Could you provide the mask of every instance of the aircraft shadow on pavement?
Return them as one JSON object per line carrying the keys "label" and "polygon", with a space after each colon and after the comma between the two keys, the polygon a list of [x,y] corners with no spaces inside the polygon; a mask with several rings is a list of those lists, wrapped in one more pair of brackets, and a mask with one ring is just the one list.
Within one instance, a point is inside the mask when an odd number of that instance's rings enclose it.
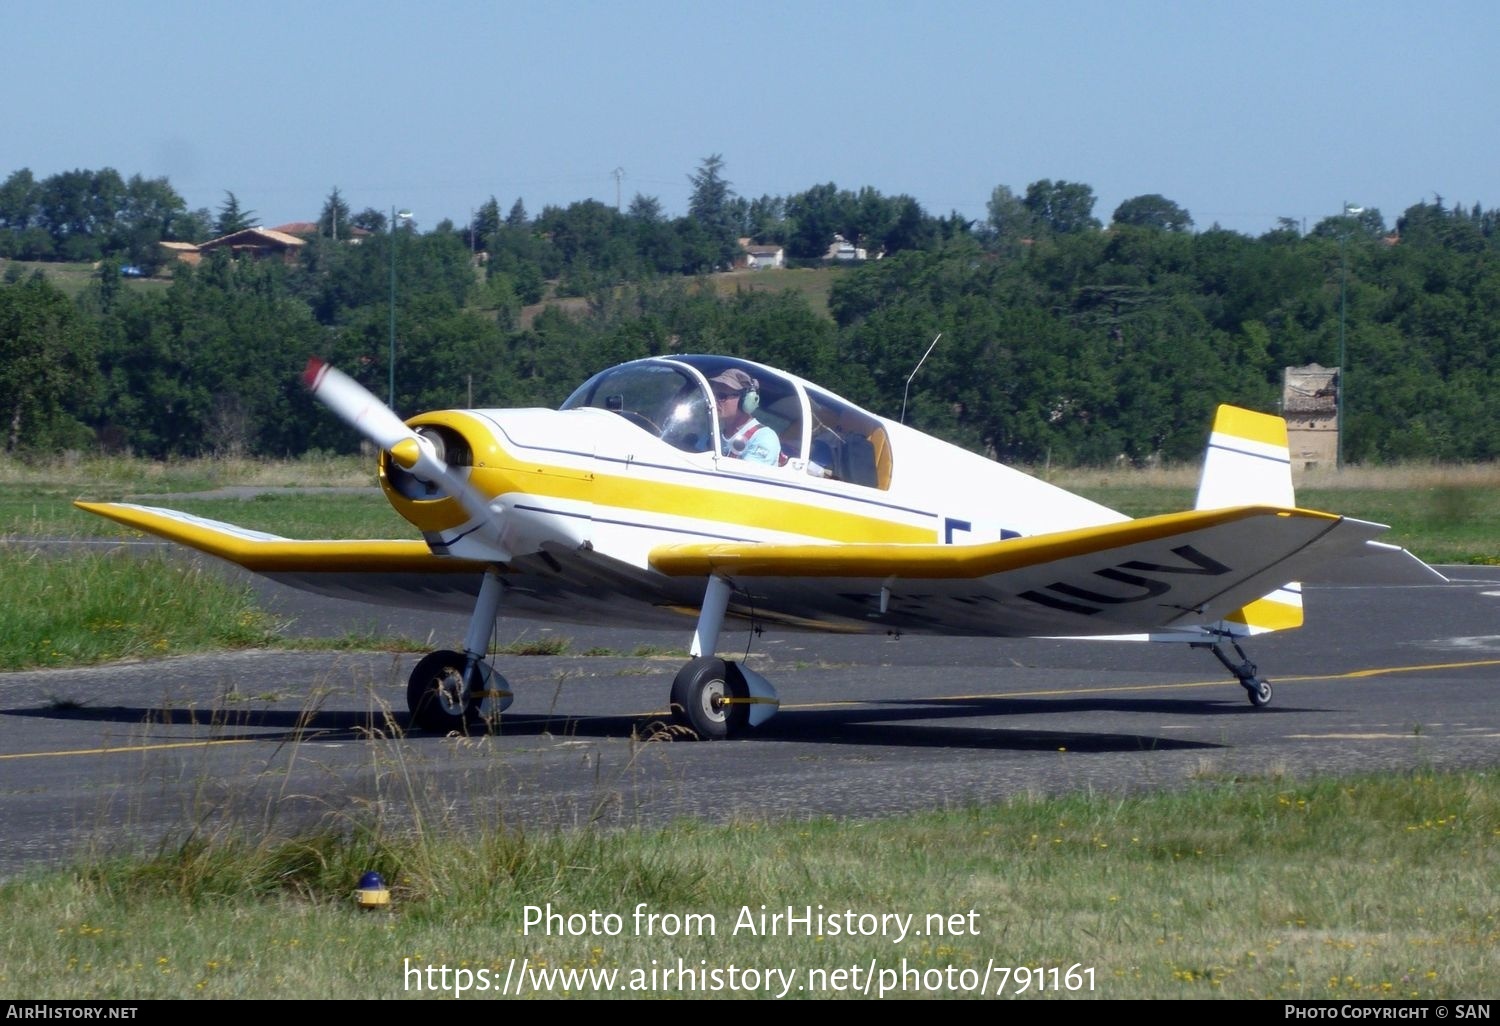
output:
{"label": "aircraft shadow on pavement", "polygon": [[0,710],[0,715],[91,723],[114,723],[148,731],[154,728],[194,728],[207,734],[189,733],[158,737],[158,741],[220,740],[224,739],[286,741],[295,738],[303,740],[354,740],[405,733],[399,719],[394,727],[382,713],[369,711],[318,710],[252,710],[236,708],[201,708],[80,705],[61,708],[43,707]]}
{"label": "aircraft shadow on pavement", "polygon": [[[1211,749],[1223,746],[1210,742],[1110,730],[1013,728],[1002,725],[971,726],[959,721],[981,718],[1032,715],[1147,714],[1178,717],[1254,716],[1305,711],[1286,706],[1254,711],[1227,699],[1079,698],[1040,699],[981,698],[896,700],[817,708],[790,708],[745,735],[746,740],[904,748],[945,748],[1093,752]],[[211,737],[250,740],[353,740],[404,735],[414,738],[438,738],[435,734],[406,730],[404,714],[392,721],[381,710],[201,708],[79,705],[0,710],[0,715],[93,723],[116,723],[135,727],[194,728],[211,732]],[[672,727],[664,711],[655,715],[506,714],[499,719],[499,736],[547,736],[607,739],[635,737],[649,741],[690,740],[681,728]],[[179,740],[201,739],[201,735],[188,734]]]}

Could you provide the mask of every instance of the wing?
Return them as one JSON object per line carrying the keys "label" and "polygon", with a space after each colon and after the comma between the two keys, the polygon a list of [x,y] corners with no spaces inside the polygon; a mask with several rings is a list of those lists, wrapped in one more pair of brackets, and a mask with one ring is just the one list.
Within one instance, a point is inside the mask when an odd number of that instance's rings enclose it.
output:
{"label": "wing", "polygon": [[420,540],[294,540],[178,511],[124,503],[77,502],[76,507],[232,562],[252,572],[300,589],[327,595],[404,606],[428,606],[461,600],[463,609],[469,608],[486,564],[436,555]]}
{"label": "wing", "polygon": [[730,578],[755,610],[805,620],[828,620],[928,633],[965,633],[1010,636],[1080,636],[1174,629],[1220,621],[1265,598],[1287,581],[1315,577],[1314,569],[1357,552],[1385,526],[1314,511],[1270,506],[1243,506],[1225,509],[1184,512],[1083,529],[977,545],[827,545],[700,544],[660,546],[651,553],[652,567],[671,576],[721,575]]}

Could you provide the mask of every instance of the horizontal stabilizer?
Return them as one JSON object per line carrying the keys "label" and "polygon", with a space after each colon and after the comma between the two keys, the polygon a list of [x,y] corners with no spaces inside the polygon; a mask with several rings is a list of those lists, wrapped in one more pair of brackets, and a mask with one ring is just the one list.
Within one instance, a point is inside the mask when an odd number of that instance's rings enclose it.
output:
{"label": "horizontal stabilizer", "polygon": [[1304,577],[1306,583],[1320,585],[1367,586],[1426,585],[1447,583],[1450,579],[1403,547],[1367,539],[1363,545],[1347,551],[1340,560],[1321,562]]}

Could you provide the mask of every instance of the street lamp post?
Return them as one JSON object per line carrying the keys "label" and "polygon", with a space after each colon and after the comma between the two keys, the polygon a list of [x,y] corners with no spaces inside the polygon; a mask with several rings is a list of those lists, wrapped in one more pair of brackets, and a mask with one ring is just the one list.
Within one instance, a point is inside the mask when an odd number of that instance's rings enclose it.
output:
{"label": "street lamp post", "polygon": [[1362,207],[1350,205],[1346,200],[1343,205],[1343,214],[1340,232],[1340,259],[1341,267],[1339,336],[1338,353],[1339,381],[1336,397],[1337,429],[1336,450],[1336,470],[1341,471],[1343,466],[1343,451],[1345,428],[1345,394],[1347,381],[1346,346],[1347,257],[1346,249],[1349,230],[1348,217],[1364,212]]}
{"label": "street lamp post", "polygon": [[396,335],[396,233],[399,221],[409,221],[412,217],[412,211],[397,211],[394,206],[391,213],[390,244],[390,292],[389,315],[389,349],[388,372],[389,376],[388,405],[391,409],[395,409],[394,393],[395,385]]}

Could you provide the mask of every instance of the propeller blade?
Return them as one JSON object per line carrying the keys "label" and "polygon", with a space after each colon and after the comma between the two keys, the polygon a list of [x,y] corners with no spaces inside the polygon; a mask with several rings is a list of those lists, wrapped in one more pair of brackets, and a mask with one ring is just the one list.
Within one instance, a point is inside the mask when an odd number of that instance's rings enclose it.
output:
{"label": "propeller blade", "polygon": [[348,424],[390,455],[399,466],[426,479],[452,483],[450,473],[429,440],[408,426],[375,396],[349,376],[324,361],[312,358],[302,378],[316,398],[323,402]]}
{"label": "propeller blade", "polygon": [[342,419],[383,450],[390,451],[402,440],[416,437],[415,433],[392,411],[371,393],[347,375],[320,359],[312,358],[302,376],[311,393]]}

